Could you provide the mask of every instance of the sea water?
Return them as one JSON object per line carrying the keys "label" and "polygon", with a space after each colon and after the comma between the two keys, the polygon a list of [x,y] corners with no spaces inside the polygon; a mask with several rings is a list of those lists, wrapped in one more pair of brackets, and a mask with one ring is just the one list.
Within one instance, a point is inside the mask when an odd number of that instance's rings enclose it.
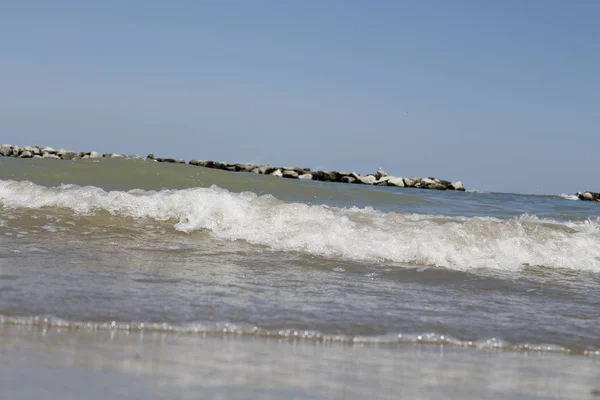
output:
{"label": "sea water", "polygon": [[[581,398],[592,394],[600,384],[600,204],[572,200],[569,196],[437,191],[304,181],[131,159],[61,161],[6,159],[0,160],[0,346],[13,367],[5,366],[0,388],[18,399],[45,393],[59,397],[96,387],[98,398],[107,394],[98,387],[111,387],[114,395],[133,394],[147,398],[445,398]],[[41,378],[41,384],[18,385],[24,370]]]}

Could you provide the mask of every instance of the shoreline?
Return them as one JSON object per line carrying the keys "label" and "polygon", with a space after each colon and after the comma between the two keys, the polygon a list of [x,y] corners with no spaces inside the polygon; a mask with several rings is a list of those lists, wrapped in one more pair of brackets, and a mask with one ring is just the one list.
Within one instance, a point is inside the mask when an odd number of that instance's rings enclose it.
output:
{"label": "shoreline", "polygon": [[[158,162],[184,164],[232,172],[239,172],[252,173],[290,179],[309,180],[328,182],[381,186],[404,187],[421,189],[440,190],[465,191],[463,181],[450,181],[433,177],[422,178],[418,177],[411,178],[388,175],[385,171],[380,170],[375,173],[362,175],[355,172],[325,171],[307,168],[275,167],[268,165],[255,165],[247,163],[228,163],[206,160],[191,160],[187,162],[182,159],[156,157],[150,153],[145,159]],[[51,147],[29,146],[17,146],[5,144],[0,146],[0,156],[16,158],[31,158],[65,160],[112,158],[131,158],[119,153],[78,152],[62,149],[56,149]]]}
{"label": "shoreline", "polygon": [[[1,369],[0,387],[13,399],[83,397],[94,399],[129,396],[148,398],[189,398],[193,397],[321,399],[338,398],[356,399],[373,398],[443,398],[454,399],[485,398],[587,398],[598,393],[596,375],[598,360],[594,358],[544,353],[529,357],[517,352],[478,351],[448,348],[444,346],[351,346],[332,343],[291,343],[284,341],[268,341],[258,338],[167,335],[163,334],[129,335],[116,332],[94,332],[6,327],[0,327],[0,334],[3,339],[0,349],[6,361]],[[210,376],[209,380],[198,380],[197,376]]]}

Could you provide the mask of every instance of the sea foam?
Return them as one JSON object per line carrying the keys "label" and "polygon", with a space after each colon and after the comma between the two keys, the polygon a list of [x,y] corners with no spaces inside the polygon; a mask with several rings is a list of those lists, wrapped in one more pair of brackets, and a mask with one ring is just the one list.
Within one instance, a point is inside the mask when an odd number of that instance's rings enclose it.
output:
{"label": "sea foam", "polygon": [[344,208],[283,202],[269,195],[259,196],[251,192],[233,193],[216,187],[153,191],[134,190],[128,191],[105,191],[99,188],[70,185],[48,188],[28,182],[0,181],[0,203],[5,209],[18,208],[40,209],[45,207],[66,208],[77,214],[90,214],[104,211],[116,215],[140,219],[147,218],[172,222],[175,229],[184,232],[207,230],[217,240],[242,240],[278,251],[300,252],[315,255],[353,260],[382,261],[438,266],[461,270],[480,268],[516,270],[526,265],[538,265],[600,272],[600,221],[564,222],[543,219],[529,215],[504,220],[488,217],[456,217],[402,213],[386,213],[370,208]]}

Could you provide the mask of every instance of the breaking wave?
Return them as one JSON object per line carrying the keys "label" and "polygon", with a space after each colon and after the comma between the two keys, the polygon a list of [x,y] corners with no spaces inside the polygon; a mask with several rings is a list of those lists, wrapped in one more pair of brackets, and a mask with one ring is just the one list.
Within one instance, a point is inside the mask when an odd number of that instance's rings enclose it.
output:
{"label": "breaking wave", "polygon": [[217,240],[242,240],[279,251],[293,251],[328,257],[357,260],[387,260],[392,262],[439,266],[459,270],[481,268],[516,270],[528,265],[534,265],[600,272],[600,223],[598,219],[579,222],[562,222],[525,215],[511,219],[500,219],[489,217],[459,217],[383,212],[369,208],[344,208],[283,202],[270,195],[259,196],[251,192],[233,193],[216,187],[153,191],[136,190],[124,191],[106,191],[100,188],[69,185],[48,188],[28,182],[0,181],[0,204],[7,213],[12,209],[64,208],[78,216],[106,212],[113,215],[141,219],[146,218],[163,221],[172,221],[175,229],[182,232],[206,230]]}

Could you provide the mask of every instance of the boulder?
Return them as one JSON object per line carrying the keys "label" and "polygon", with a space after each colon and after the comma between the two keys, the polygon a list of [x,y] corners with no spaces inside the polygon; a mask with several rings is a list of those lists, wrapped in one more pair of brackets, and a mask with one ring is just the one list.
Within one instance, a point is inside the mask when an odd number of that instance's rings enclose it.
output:
{"label": "boulder", "polygon": [[112,158],[123,158],[126,157],[122,154],[116,153],[114,153],[109,156]]}
{"label": "boulder", "polygon": [[282,176],[285,178],[297,179],[299,175],[296,171],[287,169],[282,172]]}
{"label": "boulder", "polygon": [[218,169],[227,171],[229,167],[229,164],[221,162],[216,161],[212,161],[208,163],[207,162],[207,167],[210,168]]}
{"label": "boulder", "polygon": [[415,184],[415,187],[420,188],[426,189],[432,187],[430,186],[435,186],[439,185],[439,182],[436,182],[434,178],[422,178],[419,182]]}
{"label": "boulder", "polygon": [[357,181],[356,178],[350,175],[346,176],[344,176],[341,178],[341,182],[351,184],[356,182]]}
{"label": "boulder", "polygon": [[375,176],[373,175],[367,175],[359,178],[359,181],[363,184],[369,185],[373,185],[376,181],[377,180]]}
{"label": "boulder", "polygon": [[251,172],[255,167],[255,166],[249,163],[237,163],[239,164],[234,164],[236,172]]}
{"label": "boulder", "polygon": [[404,183],[406,187],[415,187],[421,180],[421,178],[403,178]]}
{"label": "boulder", "polygon": [[102,158],[102,155],[97,152],[93,151],[89,154],[89,158],[94,159]]}
{"label": "boulder", "polygon": [[73,159],[78,155],[74,152],[62,149],[57,151],[57,155],[64,160],[71,160]]}
{"label": "boulder", "polygon": [[337,180],[337,176],[336,172],[328,171],[322,171],[323,181],[330,182],[336,182]]}
{"label": "boulder", "polygon": [[387,184],[389,186],[403,187],[405,186],[403,178],[399,177],[388,177]]}
{"label": "boulder", "polygon": [[44,153],[56,154],[57,152],[54,148],[50,147],[43,147],[45,148],[41,149],[41,152]]}
{"label": "boulder", "polygon": [[60,157],[58,155],[50,153],[43,153],[42,158],[47,159],[60,159]]}
{"label": "boulder", "polygon": [[279,169],[277,169],[273,171],[270,175],[278,177],[282,177],[283,175],[282,171]]}
{"label": "boulder", "polygon": [[591,192],[587,191],[589,192],[577,193],[577,195],[580,200],[589,201],[600,201],[600,193],[592,192]]}
{"label": "boulder", "polygon": [[335,175],[336,175],[335,180],[335,182],[342,182],[342,179],[347,176],[350,176],[351,173],[347,172],[342,172],[334,171]]}
{"label": "boulder", "polygon": [[375,176],[378,181],[382,179],[381,178],[388,176],[388,174],[380,168],[379,168]]}
{"label": "boulder", "polygon": [[4,145],[0,145],[0,155],[7,157],[12,155],[12,151],[13,147],[11,145],[5,144]]}
{"label": "boulder", "polygon": [[450,185],[452,189],[459,191],[465,191],[465,189],[462,181],[461,181],[450,182],[452,183]]}
{"label": "boulder", "polygon": [[298,179],[305,180],[311,180],[313,179],[313,175],[309,173],[305,173],[298,176]]}
{"label": "boulder", "polygon": [[[191,165],[205,167],[206,165],[206,161],[204,160],[191,160],[187,163]],[[150,154],[147,158],[152,159],[154,159],[154,157],[150,158]]]}
{"label": "boulder", "polygon": [[263,165],[258,167],[259,174],[270,174],[275,171],[275,168],[272,167],[268,165]]}
{"label": "boulder", "polygon": [[386,186],[388,181],[391,178],[388,176],[382,176],[382,177],[377,179],[374,184],[378,186]]}
{"label": "boulder", "polygon": [[40,159],[44,158],[40,155],[36,155],[38,154],[35,155],[31,158],[36,159]]}
{"label": "boulder", "polygon": [[158,162],[167,163],[175,163],[176,161],[177,160],[170,158],[166,158],[158,157],[154,159]]}
{"label": "boulder", "polygon": [[19,157],[21,153],[22,149],[18,146],[13,146],[12,148],[12,152],[11,156],[14,157]]}
{"label": "boulder", "polygon": [[360,179],[361,175],[355,172],[351,172],[349,176],[354,178],[357,182]]}
{"label": "boulder", "polygon": [[36,155],[41,155],[42,153],[42,151],[40,151],[40,148],[36,146],[25,146],[23,149],[23,151],[29,151],[31,154]]}
{"label": "boulder", "polygon": [[448,188],[442,183],[438,182],[434,182],[426,187],[427,189],[436,190],[445,190]]}
{"label": "boulder", "polygon": [[30,151],[25,150],[21,152],[20,153],[19,158],[32,158],[33,156],[32,152]]}

